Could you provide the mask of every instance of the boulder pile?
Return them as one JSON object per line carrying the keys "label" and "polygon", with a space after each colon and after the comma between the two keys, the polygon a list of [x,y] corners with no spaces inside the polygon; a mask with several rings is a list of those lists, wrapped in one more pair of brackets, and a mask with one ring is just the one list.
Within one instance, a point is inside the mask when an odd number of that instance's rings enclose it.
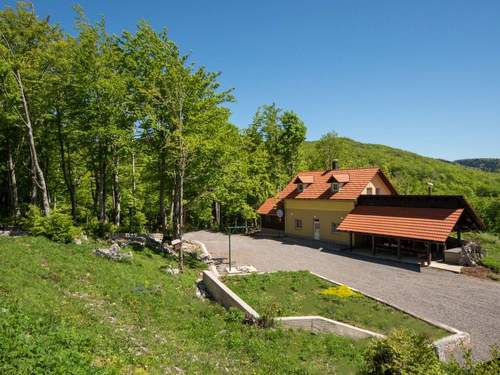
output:
{"label": "boulder pile", "polygon": [[129,261],[131,260],[133,256],[132,252],[122,252],[119,245],[117,243],[113,243],[109,248],[99,248],[94,251],[94,255],[116,261]]}

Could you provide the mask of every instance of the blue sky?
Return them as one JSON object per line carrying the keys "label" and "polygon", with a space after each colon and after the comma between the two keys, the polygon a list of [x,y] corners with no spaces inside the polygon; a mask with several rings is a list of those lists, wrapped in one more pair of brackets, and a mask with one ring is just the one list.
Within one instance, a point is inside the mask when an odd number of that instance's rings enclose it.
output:
{"label": "blue sky", "polygon": [[[314,140],[330,130],[362,142],[384,144],[439,158],[500,157],[500,1],[442,0],[400,1],[342,0],[290,1],[108,1],[78,1],[92,21],[104,15],[109,32],[118,33],[124,29],[133,30],[139,18],[147,20],[157,29],[167,26],[171,38],[179,44],[183,51],[191,53],[193,61],[215,71],[222,71],[221,82],[225,88],[234,88],[237,102],[231,105],[232,121],[240,127],[249,125],[258,105],[275,102],[278,106],[296,111],[308,126],[308,139]],[[64,0],[34,1],[37,12],[62,25],[65,30],[72,31],[74,16],[72,1]]]}

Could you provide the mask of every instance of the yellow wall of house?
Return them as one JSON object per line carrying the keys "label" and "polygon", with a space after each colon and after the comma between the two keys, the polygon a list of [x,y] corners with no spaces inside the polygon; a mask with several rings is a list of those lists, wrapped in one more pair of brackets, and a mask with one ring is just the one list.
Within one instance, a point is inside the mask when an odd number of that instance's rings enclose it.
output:
{"label": "yellow wall of house", "polygon": [[378,174],[374,176],[374,177],[367,185],[361,194],[365,195],[367,194],[367,190],[370,186],[372,189],[372,194],[376,194],[376,188],[380,188],[380,195],[391,195],[392,193],[388,186],[386,184]]}
{"label": "yellow wall of house", "polygon": [[[313,225],[314,219],[319,219],[320,227],[320,240],[331,241],[343,244],[349,244],[349,233],[341,232],[331,233],[331,223],[339,224],[343,219],[355,206],[355,202],[350,200],[319,200],[293,199],[291,200],[285,200],[285,232],[290,235],[295,236],[309,238],[314,238],[314,234]],[[296,219],[302,220],[302,228],[296,228]]]}

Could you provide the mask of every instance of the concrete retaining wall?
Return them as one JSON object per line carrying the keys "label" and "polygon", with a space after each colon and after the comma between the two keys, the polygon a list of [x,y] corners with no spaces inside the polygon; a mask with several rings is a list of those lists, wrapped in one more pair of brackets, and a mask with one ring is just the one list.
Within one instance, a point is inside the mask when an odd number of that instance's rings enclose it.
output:
{"label": "concrete retaining wall", "polygon": [[373,338],[383,338],[386,336],[367,330],[363,329],[344,323],[320,316],[299,316],[297,317],[285,317],[275,318],[276,321],[281,323],[281,326],[292,329],[302,329],[317,333],[333,333],[342,336],[354,339]]}
{"label": "concrete retaining wall", "polygon": [[465,349],[471,349],[471,339],[469,333],[457,331],[459,332],[435,341],[433,343],[436,353],[441,361],[448,362],[453,359],[455,359],[460,362],[462,361]]}
{"label": "concrete retaining wall", "polygon": [[212,298],[227,308],[232,307],[237,308],[256,319],[259,319],[259,314],[221,281],[218,278],[215,274],[210,271],[203,271],[203,282]]}

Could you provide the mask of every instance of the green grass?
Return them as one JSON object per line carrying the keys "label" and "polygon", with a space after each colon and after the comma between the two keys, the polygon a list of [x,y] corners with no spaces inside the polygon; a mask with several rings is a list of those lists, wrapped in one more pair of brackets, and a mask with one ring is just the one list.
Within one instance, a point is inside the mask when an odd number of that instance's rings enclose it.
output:
{"label": "green grass", "polygon": [[481,264],[490,269],[496,273],[500,273],[500,238],[496,235],[492,233],[485,233],[487,232],[477,233],[472,232],[463,234],[468,239],[478,241],[486,252],[486,256],[481,260]]}
{"label": "green grass", "polygon": [[245,276],[232,276],[224,278],[227,285],[259,312],[273,313],[277,316],[318,315],[347,323],[355,326],[372,330],[384,334],[388,334],[396,328],[405,328],[426,336],[432,340],[446,336],[448,332],[431,325],[393,308],[362,295],[351,297],[326,296],[319,294],[322,290],[332,287],[331,283],[317,277],[305,271],[297,272],[278,272],[266,274],[256,274]]}
{"label": "green grass", "polygon": [[96,244],[74,245],[56,244],[44,238],[34,237],[5,238],[0,237],[0,374],[65,373],[91,374],[100,373],[177,373],[177,368],[189,373],[278,373],[356,373],[362,364],[362,351],[367,346],[367,341],[355,341],[332,335],[314,335],[307,332],[276,329],[264,329],[242,324],[242,314],[237,311],[227,311],[215,303],[195,297],[195,283],[203,265],[191,259],[185,273],[178,277],[161,272],[161,268],[169,264],[175,264],[175,260],[163,257],[148,250],[135,251],[132,263],[116,263],[91,255]]}

